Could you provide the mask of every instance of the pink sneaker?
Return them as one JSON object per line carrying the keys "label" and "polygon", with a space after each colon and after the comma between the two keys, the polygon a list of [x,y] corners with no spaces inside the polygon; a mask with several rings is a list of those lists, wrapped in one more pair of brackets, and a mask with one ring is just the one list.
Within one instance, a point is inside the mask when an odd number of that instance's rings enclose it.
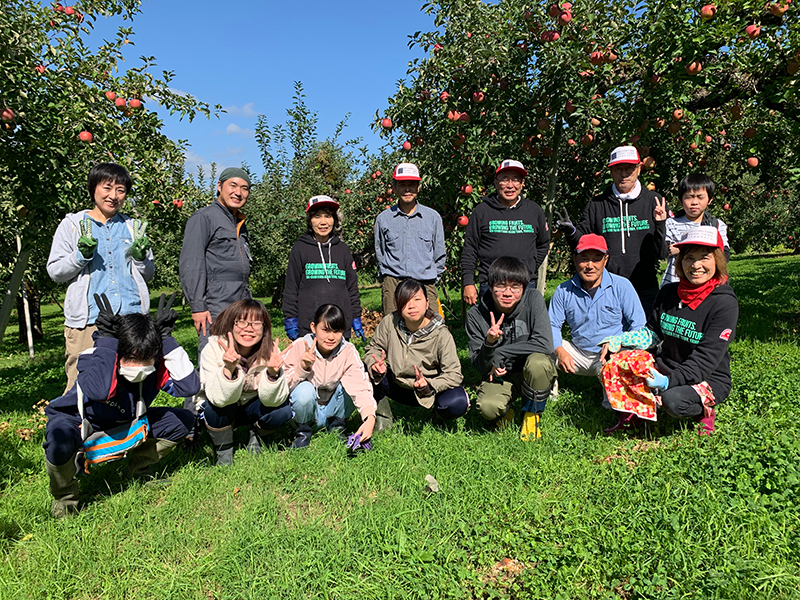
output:
{"label": "pink sneaker", "polygon": [[698,435],[705,436],[709,436],[713,434],[715,430],[715,423],[716,411],[712,408],[710,413],[707,417],[704,413],[694,419],[699,423],[697,430]]}
{"label": "pink sneaker", "polygon": [[639,427],[643,421],[640,417],[632,413],[619,412],[620,417],[616,424],[603,430],[608,436],[616,431],[628,431]]}

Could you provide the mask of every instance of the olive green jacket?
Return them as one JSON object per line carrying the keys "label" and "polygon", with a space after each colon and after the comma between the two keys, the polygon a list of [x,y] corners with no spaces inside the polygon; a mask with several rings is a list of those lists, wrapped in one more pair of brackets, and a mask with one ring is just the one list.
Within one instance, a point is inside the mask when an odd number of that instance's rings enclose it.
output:
{"label": "olive green jacket", "polygon": [[398,385],[412,390],[415,379],[415,366],[420,370],[430,387],[421,393],[415,389],[415,395],[420,405],[426,408],[433,406],[435,394],[460,385],[463,379],[461,367],[453,337],[439,315],[434,315],[431,323],[412,335],[401,325],[402,317],[396,311],[383,318],[365,350],[365,363],[372,379],[377,384],[382,378],[371,369],[376,360],[381,358],[381,350],[386,353],[385,361]]}

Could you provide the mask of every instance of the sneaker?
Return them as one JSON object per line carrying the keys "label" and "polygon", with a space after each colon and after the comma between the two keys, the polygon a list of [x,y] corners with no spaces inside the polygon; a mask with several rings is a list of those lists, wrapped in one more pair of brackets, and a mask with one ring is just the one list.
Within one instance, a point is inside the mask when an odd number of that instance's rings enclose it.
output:
{"label": "sneaker", "polygon": [[603,430],[605,434],[609,435],[617,431],[629,431],[638,428],[643,424],[643,420],[635,414],[619,412],[619,419],[616,424]]}
{"label": "sneaker", "polygon": [[311,425],[308,423],[302,423],[297,425],[296,436],[290,447],[295,449],[304,448],[309,446],[313,431]]}

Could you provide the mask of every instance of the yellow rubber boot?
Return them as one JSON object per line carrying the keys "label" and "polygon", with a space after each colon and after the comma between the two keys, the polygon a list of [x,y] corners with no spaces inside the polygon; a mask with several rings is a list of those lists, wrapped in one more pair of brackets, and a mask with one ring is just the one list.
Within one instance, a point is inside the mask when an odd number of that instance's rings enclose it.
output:
{"label": "yellow rubber boot", "polygon": [[530,441],[541,438],[540,421],[540,414],[538,413],[524,412],[522,419],[522,425],[520,433],[520,439],[523,441]]}
{"label": "yellow rubber boot", "polygon": [[496,421],[496,427],[499,433],[502,434],[513,424],[515,414],[513,409],[509,409],[505,415]]}

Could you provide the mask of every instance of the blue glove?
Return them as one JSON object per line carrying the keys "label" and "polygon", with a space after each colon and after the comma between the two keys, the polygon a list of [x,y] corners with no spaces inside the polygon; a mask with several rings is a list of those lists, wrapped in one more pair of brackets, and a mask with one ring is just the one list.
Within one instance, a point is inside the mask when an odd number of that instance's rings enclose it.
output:
{"label": "blue glove", "polygon": [[288,319],[284,319],[284,325],[287,336],[292,341],[296,340],[299,336],[299,323],[297,318],[290,318]]}
{"label": "blue glove", "polygon": [[356,336],[360,337],[363,342],[367,342],[366,341],[365,333],[360,319],[362,318],[358,317],[352,320],[352,328],[354,331]]}
{"label": "blue glove", "polygon": [[650,378],[646,380],[647,385],[652,389],[656,390],[665,391],[668,389],[669,382],[668,377],[662,374],[654,368],[651,368],[650,373]]}

